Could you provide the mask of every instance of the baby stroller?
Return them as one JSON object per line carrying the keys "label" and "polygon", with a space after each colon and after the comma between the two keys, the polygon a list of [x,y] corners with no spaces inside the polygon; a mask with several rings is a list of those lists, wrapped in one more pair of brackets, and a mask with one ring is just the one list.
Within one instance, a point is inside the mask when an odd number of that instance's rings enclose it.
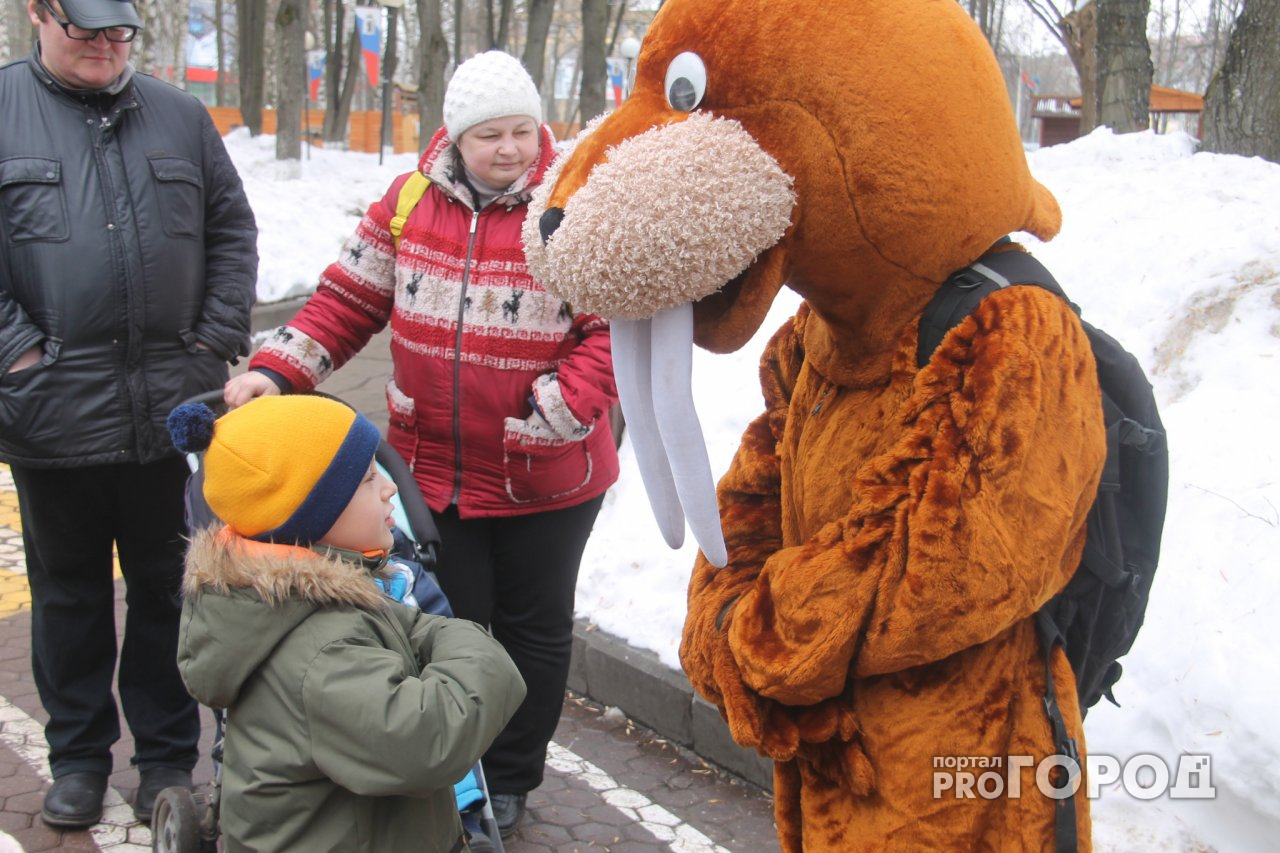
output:
{"label": "baby stroller", "polygon": [[[452,615],[434,576],[440,542],[436,525],[406,462],[384,439],[376,451],[376,463],[397,486],[393,557],[420,567],[412,591],[423,611]],[[151,826],[153,853],[214,853],[218,850],[220,793],[225,717],[223,709],[212,708],[215,728],[211,757],[215,768],[213,782],[195,791],[175,787],[163,790],[156,799]],[[506,853],[487,793],[482,765],[477,762],[470,776],[470,787],[461,782],[455,789],[461,811],[475,819],[483,838],[472,835],[472,849]],[[188,456],[193,472],[186,489],[188,523],[192,530],[220,522],[204,502],[202,491],[203,473],[198,456]],[[222,404],[222,390],[193,397],[186,402],[203,403],[217,410]]]}

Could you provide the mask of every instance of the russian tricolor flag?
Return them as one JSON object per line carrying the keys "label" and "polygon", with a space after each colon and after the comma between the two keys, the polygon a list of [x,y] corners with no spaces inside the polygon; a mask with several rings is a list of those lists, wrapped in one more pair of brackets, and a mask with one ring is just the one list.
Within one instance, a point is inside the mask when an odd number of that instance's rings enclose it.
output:
{"label": "russian tricolor flag", "polygon": [[358,31],[370,86],[376,88],[379,84],[380,52],[381,46],[381,25],[382,11],[381,7],[372,7],[356,6],[356,11]]}

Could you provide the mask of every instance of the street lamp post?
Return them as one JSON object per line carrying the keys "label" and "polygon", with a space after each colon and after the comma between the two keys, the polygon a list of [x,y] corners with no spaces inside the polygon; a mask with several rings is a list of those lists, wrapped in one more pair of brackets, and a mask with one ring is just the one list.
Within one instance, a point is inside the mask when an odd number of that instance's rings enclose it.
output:
{"label": "street lamp post", "polygon": [[632,36],[627,36],[619,45],[619,52],[627,63],[624,79],[623,90],[623,99],[629,97],[634,84],[634,72],[635,62],[639,54],[641,45],[640,40]]}

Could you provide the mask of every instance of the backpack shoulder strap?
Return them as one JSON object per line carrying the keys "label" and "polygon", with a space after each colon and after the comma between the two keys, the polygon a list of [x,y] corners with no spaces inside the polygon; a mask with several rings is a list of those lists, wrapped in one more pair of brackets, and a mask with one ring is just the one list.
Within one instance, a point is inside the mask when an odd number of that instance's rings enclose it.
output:
{"label": "backpack shoulder strap", "polygon": [[1068,300],[1061,287],[1044,265],[1026,251],[1013,250],[986,254],[978,261],[952,274],[939,288],[923,312],[919,326],[917,366],[924,367],[947,333],[971,314],[987,295],[1011,285],[1033,285],[1052,292],[1064,300],[1079,315],[1079,308]]}
{"label": "backpack shoulder strap", "polygon": [[416,169],[408,178],[402,187],[398,196],[395,214],[390,221],[389,225],[395,247],[398,250],[404,225],[411,212],[423,196],[430,185],[430,179]]}

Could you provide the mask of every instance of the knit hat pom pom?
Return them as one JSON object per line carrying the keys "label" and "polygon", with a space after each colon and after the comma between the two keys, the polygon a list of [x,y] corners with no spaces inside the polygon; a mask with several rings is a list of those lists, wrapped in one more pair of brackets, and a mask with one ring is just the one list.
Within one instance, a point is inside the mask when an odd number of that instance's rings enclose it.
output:
{"label": "knit hat pom pom", "polygon": [[203,451],[209,447],[213,436],[215,419],[215,414],[207,405],[200,403],[186,403],[175,408],[168,417],[167,426],[175,448],[184,453],[194,453]]}

